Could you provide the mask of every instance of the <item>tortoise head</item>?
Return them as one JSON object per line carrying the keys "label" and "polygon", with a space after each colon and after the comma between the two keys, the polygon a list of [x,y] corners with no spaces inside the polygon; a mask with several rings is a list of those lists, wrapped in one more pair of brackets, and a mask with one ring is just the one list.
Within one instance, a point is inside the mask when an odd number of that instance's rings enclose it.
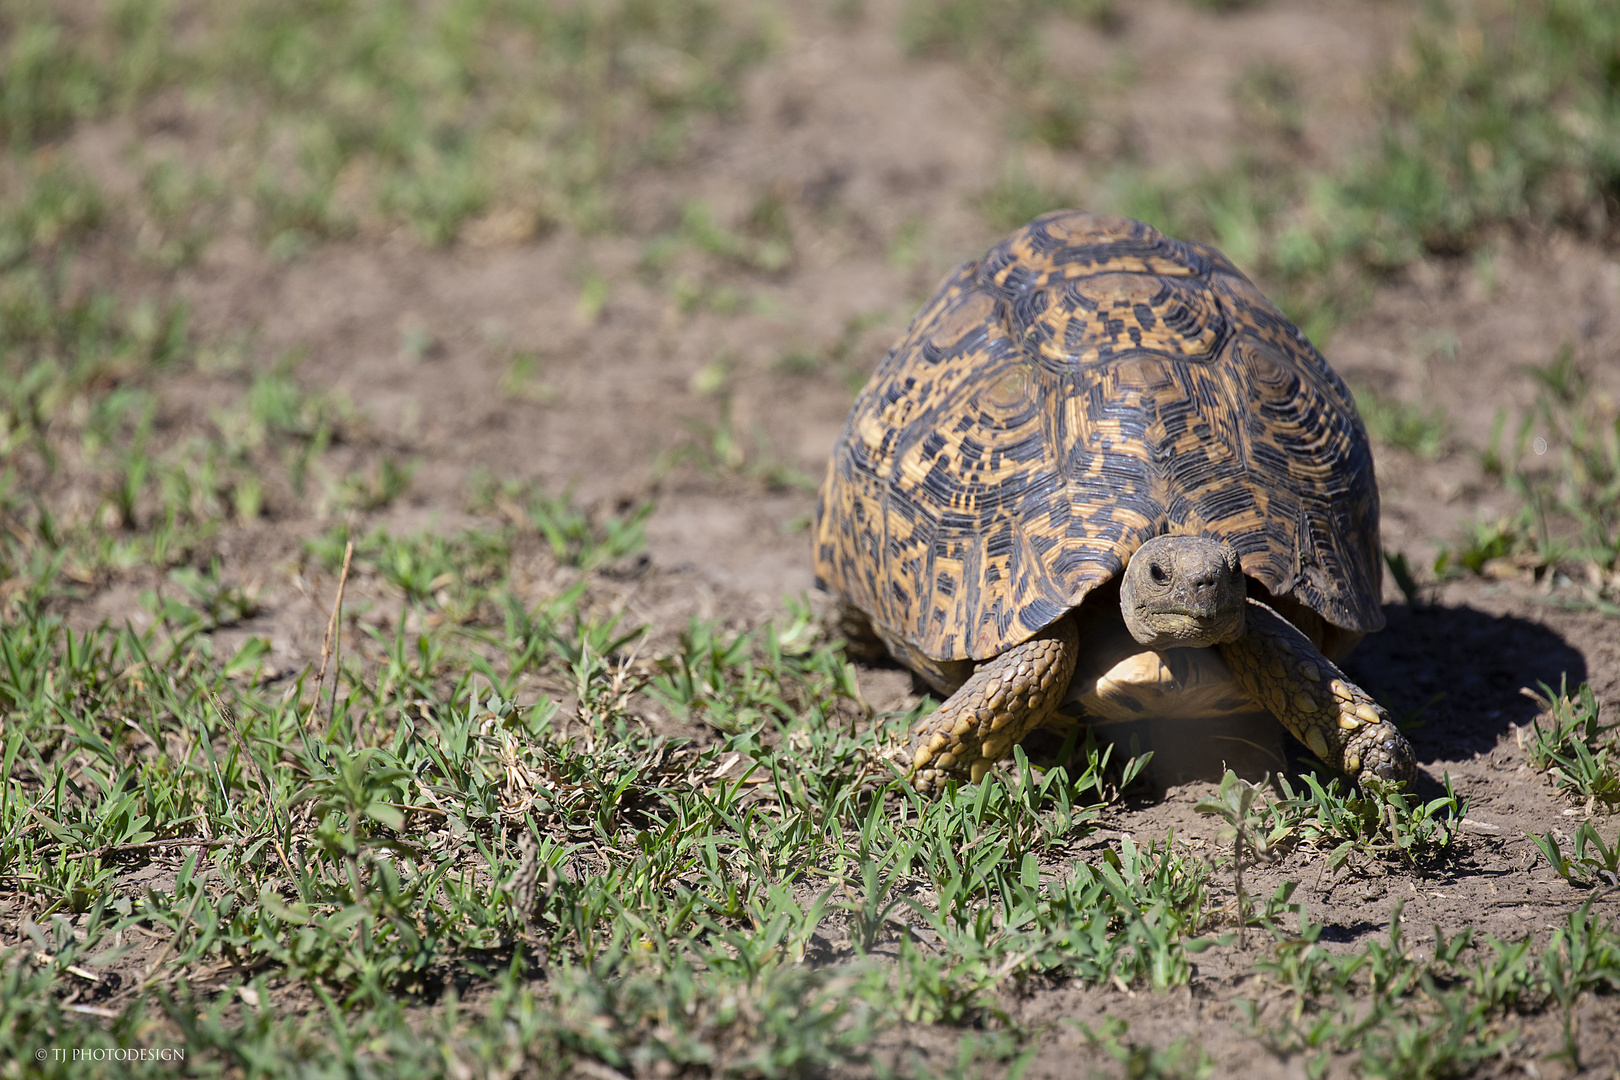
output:
{"label": "tortoise head", "polygon": [[1121,586],[1121,609],[1128,630],[1138,643],[1153,648],[1201,647],[1233,641],[1242,636],[1245,628],[1246,594],[1244,579],[1234,549],[1218,541],[1200,536],[1160,536],[1145,541],[1129,560]]}

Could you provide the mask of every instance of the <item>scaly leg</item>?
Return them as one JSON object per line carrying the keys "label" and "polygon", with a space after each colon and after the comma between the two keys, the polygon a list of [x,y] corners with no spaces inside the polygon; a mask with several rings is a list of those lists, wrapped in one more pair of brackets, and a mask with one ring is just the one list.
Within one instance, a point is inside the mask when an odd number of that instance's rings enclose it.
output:
{"label": "scaly leg", "polygon": [[1045,720],[1063,699],[1075,667],[1078,651],[1077,633],[1072,618],[1065,617],[1033,638],[979,665],[970,678],[935,711],[918,724],[914,732],[913,783],[920,791],[941,790],[950,776],[980,780],[996,762],[1008,754],[1012,746]]}
{"label": "scaly leg", "polygon": [[1245,634],[1219,647],[1238,684],[1324,762],[1354,780],[1370,777],[1409,786],[1416,778],[1416,759],[1410,744],[1371,696],[1348,679],[1301,631],[1260,601],[1248,599]]}

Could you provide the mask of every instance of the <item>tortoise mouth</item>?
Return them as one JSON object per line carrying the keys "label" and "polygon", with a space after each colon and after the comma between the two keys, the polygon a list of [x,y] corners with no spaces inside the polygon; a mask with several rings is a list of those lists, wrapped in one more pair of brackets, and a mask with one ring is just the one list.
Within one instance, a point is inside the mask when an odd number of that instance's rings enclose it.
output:
{"label": "tortoise mouth", "polygon": [[1226,593],[1189,595],[1185,592],[1174,592],[1168,595],[1138,598],[1137,609],[1142,617],[1161,623],[1174,623],[1211,630],[1220,630],[1229,623],[1243,606],[1243,595]]}
{"label": "tortoise mouth", "polygon": [[1213,605],[1205,606],[1190,606],[1166,602],[1150,603],[1142,604],[1143,613],[1155,617],[1179,617],[1194,621],[1208,623],[1218,623],[1223,616],[1230,614]]}
{"label": "tortoise mouth", "polygon": [[1233,640],[1242,634],[1245,622],[1244,606],[1234,608],[1215,605],[1203,607],[1160,601],[1138,607],[1133,618],[1127,618],[1127,626],[1138,641],[1151,648],[1201,648]]}
{"label": "tortoise mouth", "polygon": [[1165,647],[1200,647],[1224,639],[1232,621],[1232,613],[1208,610],[1196,611],[1167,607],[1145,611],[1147,625],[1157,632],[1158,639]]}

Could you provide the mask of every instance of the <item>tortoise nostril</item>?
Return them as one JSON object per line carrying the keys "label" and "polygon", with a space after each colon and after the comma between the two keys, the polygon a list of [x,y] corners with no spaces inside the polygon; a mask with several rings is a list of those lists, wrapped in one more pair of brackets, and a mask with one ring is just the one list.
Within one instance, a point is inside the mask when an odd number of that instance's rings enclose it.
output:
{"label": "tortoise nostril", "polygon": [[1169,581],[1169,575],[1162,565],[1155,562],[1150,564],[1150,575],[1155,583],[1162,585]]}

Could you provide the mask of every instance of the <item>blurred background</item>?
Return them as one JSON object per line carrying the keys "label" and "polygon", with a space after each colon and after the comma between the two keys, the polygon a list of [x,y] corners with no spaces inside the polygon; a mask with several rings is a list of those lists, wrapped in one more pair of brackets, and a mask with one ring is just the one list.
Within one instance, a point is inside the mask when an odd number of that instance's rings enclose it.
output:
{"label": "blurred background", "polygon": [[1221,248],[1303,326],[1352,384],[1378,445],[1388,544],[1420,579],[1479,572],[1540,577],[1573,557],[1588,600],[1609,600],[1617,541],[1612,399],[1620,309],[1614,242],[1620,195],[1620,13],[1597,0],[1404,5],[1366,0],[823,0],[619,0],[603,3],[7,0],[0,8],[0,378],[6,521],[63,555],[61,573],[129,599],[152,574],[219,558],[261,568],[314,550],[329,565],[336,535],[457,528],[479,512],[646,532],[652,561],[768,603],[809,586],[802,531],[825,458],[852,395],[941,273],[1039,212],[1065,205],[1124,213]]}

